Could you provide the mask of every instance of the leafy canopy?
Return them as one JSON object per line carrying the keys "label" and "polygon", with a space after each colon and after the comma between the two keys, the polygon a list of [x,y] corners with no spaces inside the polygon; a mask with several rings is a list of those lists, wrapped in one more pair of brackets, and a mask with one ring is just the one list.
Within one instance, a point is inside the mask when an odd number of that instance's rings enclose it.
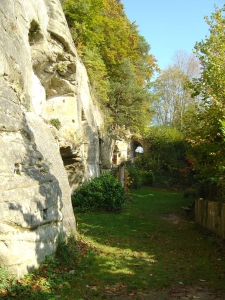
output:
{"label": "leafy canopy", "polygon": [[200,72],[199,63],[194,55],[189,55],[183,51],[177,51],[173,59],[174,63],[170,65],[164,70],[160,72],[158,76],[153,85],[154,97],[152,106],[155,112],[153,120],[154,123],[159,125],[174,126],[182,130],[184,126],[185,115],[189,110],[199,102],[197,97],[192,98],[190,91],[186,88],[187,82],[193,78],[194,76],[198,76]]}
{"label": "leafy canopy", "polygon": [[126,16],[123,4],[115,0],[63,0],[63,8],[78,52],[82,57],[87,69],[92,87],[93,95],[114,125],[122,125],[134,131],[138,131],[147,123],[149,123],[151,114],[149,109],[150,103],[149,91],[151,79],[156,68],[157,68],[155,58],[149,53],[150,47],[143,36],[139,35],[138,27],[135,22],[131,23]]}
{"label": "leafy canopy", "polygon": [[211,17],[205,17],[206,21],[209,26],[210,35],[205,39],[195,45],[195,53],[199,58],[202,68],[201,77],[194,80],[190,85],[193,96],[200,95],[202,99],[202,103],[193,116],[189,127],[187,127],[187,133],[189,141],[192,146],[191,154],[193,158],[197,177],[200,181],[202,190],[205,197],[218,200],[225,199],[225,158],[224,145],[225,137],[224,132],[225,110],[225,36],[224,32],[225,24],[225,16],[224,18],[225,5],[222,9],[215,8],[215,12],[212,13]]}

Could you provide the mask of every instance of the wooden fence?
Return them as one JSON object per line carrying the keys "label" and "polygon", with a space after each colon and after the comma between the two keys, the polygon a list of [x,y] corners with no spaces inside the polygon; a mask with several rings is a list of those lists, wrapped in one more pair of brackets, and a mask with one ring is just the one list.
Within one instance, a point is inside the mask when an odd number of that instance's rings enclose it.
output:
{"label": "wooden fence", "polygon": [[225,203],[202,200],[201,198],[195,200],[195,221],[204,227],[215,233],[225,239]]}

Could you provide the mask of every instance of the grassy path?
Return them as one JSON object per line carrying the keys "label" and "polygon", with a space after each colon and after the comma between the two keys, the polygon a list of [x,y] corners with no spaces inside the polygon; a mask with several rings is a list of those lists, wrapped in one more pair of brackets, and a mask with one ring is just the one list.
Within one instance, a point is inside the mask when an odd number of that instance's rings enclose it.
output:
{"label": "grassy path", "polygon": [[119,299],[123,300],[132,299],[196,299],[224,299],[220,292],[211,292],[208,288],[218,291],[225,292],[225,266],[224,245],[218,245],[220,240],[210,235],[204,235],[192,220],[187,217],[181,206],[187,206],[189,200],[183,198],[181,193],[144,189],[133,192],[133,200],[127,204],[121,213],[96,213],[76,214],[78,224],[79,240],[68,248],[62,248],[61,255],[65,255],[64,264],[57,259],[48,260],[37,273],[20,282],[21,293],[18,288],[5,298],[10,299],[47,299],[51,300],[56,299],[87,300],[99,299]]}
{"label": "grassy path", "polygon": [[198,231],[194,222],[186,217],[180,206],[186,206],[189,200],[183,198],[180,193],[144,189],[133,193],[133,201],[127,205],[121,214],[94,213],[82,214],[77,215],[78,228],[82,242],[89,247],[88,253],[84,256],[84,267],[81,281],[76,277],[71,282],[72,287],[82,291],[79,297],[72,299],[98,299],[110,297],[128,297],[138,299],[150,290],[163,289],[174,285],[183,286],[197,285],[200,289],[206,286],[219,290],[225,290],[225,259],[214,237],[203,235]]}

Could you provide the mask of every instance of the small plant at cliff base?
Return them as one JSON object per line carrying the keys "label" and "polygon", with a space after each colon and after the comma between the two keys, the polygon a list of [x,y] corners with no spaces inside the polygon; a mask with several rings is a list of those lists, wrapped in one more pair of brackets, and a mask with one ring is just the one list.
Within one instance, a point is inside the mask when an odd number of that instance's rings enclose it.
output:
{"label": "small plant at cliff base", "polygon": [[108,211],[120,211],[125,203],[126,198],[124,189],[121,184],[112,174],[108,173],[104,173],[90,181],[86,182],[80,187],[76,191],[75,195],[72,196],[72,203],[75,210],[80,212],[95,211],[103,210]]}
{"label": "small plant at cliff base", "polygon": [[11,277],[8,271],[5,266],[0,265],[0,292],[3,292],[5,289],[6,291],[6,289],[9,284]]}
{"label": "small plant at cliff base", "polygon": [[54,118],[50,120],[50,123],[59,130],[61,126],[61,121],[60,123],[59,119],[56,119]]}
{"label": "small plant at cliff base", "polygon": [[57,259],[64,263],[69,263],[71,260],[73,256],[72,249],[71,245],[75,243],[75,238],[74,236],[70,236],[67,240],[65,237],[62,233],[60,233],[57,238],[57,246],[55,255]]}

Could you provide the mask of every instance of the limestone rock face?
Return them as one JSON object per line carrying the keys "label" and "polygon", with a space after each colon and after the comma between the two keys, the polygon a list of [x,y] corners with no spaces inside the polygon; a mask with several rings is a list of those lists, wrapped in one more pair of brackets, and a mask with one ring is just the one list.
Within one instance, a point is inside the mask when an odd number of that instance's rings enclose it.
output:
{"label": "limestone rock face", "polygon": [[[54,252],[56,247],[56,239],[59,234],[74,234],[76,229],[74,216],[71,203],[71,192],[88,177],[99,175],[99,146],[98,127],[101,123],[101,117],[100,113],[93,103],[90,95],[88,79],[85,68],[76,53],[59,0],[16,0],[14,1],[0,1],[0,147],[0,249],[1,263],[5,264],[13,274],[20,277],[38,266],[44,259],[46,255]],[[61,123],[61,127],[57,129],[53,126],[53,118]]]}

